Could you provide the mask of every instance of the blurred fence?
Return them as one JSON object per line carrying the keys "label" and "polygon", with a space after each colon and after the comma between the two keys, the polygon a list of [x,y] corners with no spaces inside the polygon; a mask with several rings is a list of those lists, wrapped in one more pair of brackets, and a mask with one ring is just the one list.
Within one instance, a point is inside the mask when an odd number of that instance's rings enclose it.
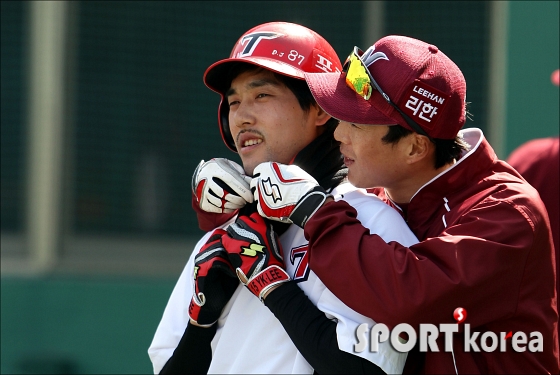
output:
{"label": "blurred fence", "polygon": [[[305,24],[325,36],[343,57],[357,44],[364,48],[373,43],[364,36],[367,8],[364,2],[72,2],[62,10],[65,26],[61,62],[63,66],[62,117],[61,168],[61,211],[59,216],[62,247],[69,251],[67,238],[80,235],[196,237],[200,235],[190,205],[190,176],[199,160],[218,156],[238,158],[223,146],[216,123],[218,96],[203,85],[201,76],[210,64],[228,55],[234,42],[246,30],[258,23],[275,20],[289,20]],[[29,37],[29,3],[2,3],[2,231],[21,232],[28,221],[24,214],[31,211],[25,207],[27,148],[29,97],[29,49],[24,38]],[[469,82],[469,96],[478,127],[485,127],[486,88],[485,83],[488,55],[488,3],[421,3],[410,2],[388,2],[382,19],[371,21],[383,23],[386,33],[399,33],[418,37],[436,44],[462,66]],[[441,32],[440,21],[444,20],[448,30]]]}
{"label": "blurred fence", "polygon": [[[558,67],[558,2],[412,1],[367,2],[363,1],[302,1],[74,2],[1,2],[1,145],[2,365],[2,373],[60,371],[77,372],[150,372],[146,351],[165,301],[196,240],[201,234],[190,206],[190,177],[198,161],[215,157],[238,158],[223,145],[216,122],[219,96],[205,87],[201,77],[208,65],[227,56],[238,37],[252,26],[269,21],[290,21],[309,26],[329,40],[343,61],[354,45],[365,48],[384,34],[403,34],[434,43],[458,64],[467,78],[469,110],[474,119],[465,126],[483,128],[502,158],[529,135],[511,136],[520,128],[528,127],[507,115],[528,102],[522,94],[506,92],[505,85],[531,75],[518,67],[519,56],[507,55],[518,46],[511,34],[523,39],[533,59],[541,76],[522,88],[543,93],[543,99],[533,99],[550,107],[553,114],[536,114],[541,129],[532,133],[535,137],[558,134],[558,94],[544,78]],[[85,344],[82,336],[100,334],[109,325],[114,336],[136,327],[136,345],[100,348],[102,341]],[[106,275],[160,276],[164,286],[150,289],[144,282],[107,284],[102,278]],[[89,297],[100,300],[95,317],[80,309],[77,314],[59,314],[73,324],[59,326],[53,309],[70,310]],[[59,332],[66,339],[57,347],[67,362],[42,361]],[[139,310],[119,319],[124,324],[107,324],[114,308],[127,310],[127,300]],[[47,310],[51,320],[25,327],[26,319],[41,319],[40,310]],[[81,323],[95,325],[78,339],[71,335]],[[70,274],[74,277],[89,275],[87,279],[44,279]],[[20,282],[17,275],[37,275]],[[35,299],[35,304],[23,303],[25,298]],[[23,316],[16,308],[29,309]],[[30,339],[38,331],[39,340]],[[530,43],[537,38],[542,45]]]}

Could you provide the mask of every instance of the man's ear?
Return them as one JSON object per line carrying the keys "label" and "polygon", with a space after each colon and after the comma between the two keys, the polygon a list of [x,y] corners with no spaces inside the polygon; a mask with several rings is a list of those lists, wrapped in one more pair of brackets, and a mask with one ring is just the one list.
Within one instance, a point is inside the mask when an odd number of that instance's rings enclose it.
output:
{"label": "man's ear", "polygon": [[407,163],[412,164],[429,159],[432,164],[431,158],[435,151],[433,143],[429,139],[428,137],[418,134],[414,133],[408,138],[407,157]]}
{"label": "man's ear", "polygon": [[324,111],[320,106],[316,105],[314,109],[312,110],[316,111],[316,118],[315,125],[318,126],[322,126],[332,117]]}

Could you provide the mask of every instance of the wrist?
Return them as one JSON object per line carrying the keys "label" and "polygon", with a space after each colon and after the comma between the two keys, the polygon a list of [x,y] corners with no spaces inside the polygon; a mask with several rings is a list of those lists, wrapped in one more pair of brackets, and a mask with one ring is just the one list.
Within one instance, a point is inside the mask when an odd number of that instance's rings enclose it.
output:
{"label": "wrist", "polygon": [[189,318],[189,320],[190,324],[191,324],[198,327],[205,328],[209,328],[213,326],[216,322],[215,322],[211,324],[200,324],[196,322],[196,321],[191,318]]}
{"label": "wrist", "polygon": [[317,185],[303,196],[299,200],[289,217],[293,224],[295,224],[301,228],[304,228],[305,224],[315,213],[319,209],[325,204],[328,198],[332,197],[332,195],[326,192],[321,186]]}
{"label": "wrist", "polygon": [[277,284],[272,287],[267,291],[263,294],[262,298],[263,302],[271,292],[279,288],[282,284]]}
{"label": "wrist", "polygon": [[250,279],[249,280],[246,285],[251,292],[260,299],[261,302],[264,302],[264,297],[273,289],[290,280],[289,276],[283,268],[277,265],[273,265],[268,267]]}

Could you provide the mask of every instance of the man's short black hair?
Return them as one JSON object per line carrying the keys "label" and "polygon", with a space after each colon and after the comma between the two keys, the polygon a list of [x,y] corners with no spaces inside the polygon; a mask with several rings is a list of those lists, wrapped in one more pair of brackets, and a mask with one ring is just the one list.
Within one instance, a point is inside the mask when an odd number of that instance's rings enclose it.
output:
{"label": "man's short black hair", "polygon": [[[435,144],[435,162],[434,167],[437,169],[458,159],[461,157],[462,152],[467,151],[471,148],[461,137],[457,136],[455,139],[433,139]],[[386,135],[382,139],[383,142],[387,144],[396,144],[401,139],[414,132],[399,125],[391,125]]]}

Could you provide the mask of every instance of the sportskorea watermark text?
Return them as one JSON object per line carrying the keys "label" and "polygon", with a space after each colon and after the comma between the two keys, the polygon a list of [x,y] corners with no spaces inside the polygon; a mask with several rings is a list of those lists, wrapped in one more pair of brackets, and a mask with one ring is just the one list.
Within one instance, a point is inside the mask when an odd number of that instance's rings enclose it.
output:
{"label": "sportskorea watermark text", "polygon": [[[440,335],[444,334],[444,352],[453,352],[453,334],[459,332],[459,325],[466,317],[466,312],[457,314],[458,307],[454,315],[458,323],[456,324],[443,323],[438,326],[433,324],[420,324],[418,334],[411,325],[404,323],[399,324],[391,330],[383,323],[377,323],[370,328],[367,323],[360,324],[355,332],[357,341],[354,345],[354,352],[362,352],[367,349],[373,352],[378,352],[380,343],[388,340],[393,348],[399,352],[408,352],[419,342],[419,352],[439,352],[441,349],[436,341]],[[543,337],[542,333],[535,331],[528,334],[521,331],[500,332],[498,333],[490,331],[486,332],[472,331],[470,326],[467,322],[462,333],[463,337],[463,347],[466,352],[488,352],[513,350],[517,352],[543,352]],[[403,334],[408,335],[408,340],[402,339]]]}

